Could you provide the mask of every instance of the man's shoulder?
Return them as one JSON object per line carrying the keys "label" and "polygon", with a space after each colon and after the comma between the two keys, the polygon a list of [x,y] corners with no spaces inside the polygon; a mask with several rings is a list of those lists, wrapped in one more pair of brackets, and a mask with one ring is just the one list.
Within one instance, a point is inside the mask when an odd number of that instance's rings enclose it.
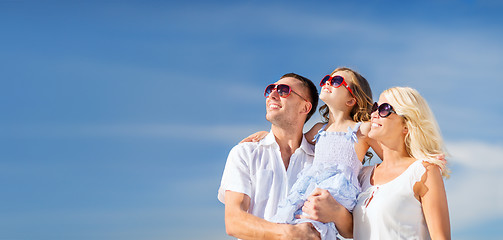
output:
{"label": "man's shoulder", "polygon": [[254,154],[260,151],[266,150],[270,149],[271,145],[265,144],[261,141],[264,141],[262,140],[258,142],[246,142],[240,143],[234,146],[231,151],[232,152],[244,154]]}
{"label": "man's shoulder", "polygon": [[231,149],[234,151],[253,151],[259,147],[259,142],[243,142],[236,145]]}

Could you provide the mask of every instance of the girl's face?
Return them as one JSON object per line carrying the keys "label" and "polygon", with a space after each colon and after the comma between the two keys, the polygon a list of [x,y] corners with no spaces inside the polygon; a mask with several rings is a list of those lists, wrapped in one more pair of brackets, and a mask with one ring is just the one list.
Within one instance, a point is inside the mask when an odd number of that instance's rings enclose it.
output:
{"label": "girl's face", "polygon": [[[406,125],[403,118],[395,113],[392,113],[386,117],[381,117],[378,110],[371,113],[371,129],[368,135],[371,138],[375,140],[381,141],[385,139],[393,140],[402,139],[404,140],[407,133]],[[381,94],[378,104],[379,106],[384,103],[388,103],[388,100]]]}
{"label": "girl's face", "polygon": [[[331,107],[343,106],[354,97],[351,94],[348,89],[341,84],[339,87],[334,87],[330,84],[323,85],[319,96],[321,100]],[[346,82],[352,77],[350,72],[345,71],[338,71],[331,75],[333,77],[338,75],[344,78]]]}

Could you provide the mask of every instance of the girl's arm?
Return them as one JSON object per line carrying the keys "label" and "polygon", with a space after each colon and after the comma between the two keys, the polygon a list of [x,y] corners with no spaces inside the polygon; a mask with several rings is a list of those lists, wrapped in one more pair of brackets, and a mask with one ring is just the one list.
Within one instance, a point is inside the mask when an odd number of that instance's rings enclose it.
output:
{"label": "girl's arm", "polygon": [[422,205],[423,211],[430,235],[432,239],[451,239],[449,214],[446,194],[443,179],[439,167],[433,164],[425,163],[426,171],[421,181],[414,186],[414,191],[416,195],[420,200]]}
{"label": "girl's arm", "polygon": [[[253,134],[252,134],[241,141],[240,143],[247,142],[257,142],[263,139],[269,132],[265,131],[260,131]],[[316,135],[323,125],[323,123],[317,123],[306,133],[304,134],[309,143],[314,144],[316,143],[312,141],[315,135]]]}
{"label": "girl's arm", "polygon": [[308,141],[310,143],[314,145],[316,143],[313,140],[315,136],[322,127],[323,127],[324,123],[316,123],[306,134],[305,132],[305,137]]}
{"label": "girl's arm", "polygon": [[266,137],[269,132],[265,131],[260,131],[255,133],[254,133],[250,135],[241,141],[240,142],[240,143],[247,142],[257,142]]}
{"label": "girl's arm", "polygon": [[370,132],[371,126],[371,122],[365,122],[360,126],[360,130],[361,138],[365,144],[362,144],[365,145],[366,145],[365,153],[368,149],[368,147],[371,147],[376,154],[377,154],[380,159],[382,159],[382,148],[378,142],[368,137],[368,133]]}

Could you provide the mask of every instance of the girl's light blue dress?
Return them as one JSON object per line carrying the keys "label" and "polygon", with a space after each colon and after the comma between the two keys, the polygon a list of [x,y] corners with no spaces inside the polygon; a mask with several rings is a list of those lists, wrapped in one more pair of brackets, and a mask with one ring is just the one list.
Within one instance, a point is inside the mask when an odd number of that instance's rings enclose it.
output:
{"label": "girl's light blue dress", "polygon": [[300,172],[297,180],[290,190],[287,197],[279,203],[279,207],[276,214],[271,221],[281,223],[297,224],[304,222],[311,222],[320,233],[322,239],[336,239],[338,233],[333,222],[327,223],[323,223],[307,219],[296,219],[295,215],[303,214],[301,209],[304,203],[315,188],[327,189],[336,200],[350,211],[352,211],[357,202],[357,198],[361,189],[357,178],[362,166],[362,164],[356,154],[354,147],[354,143],[358,141],[356,134],[362,122],[355,124],[354,130],[349,126],[347,132],[329,132],[325,131],[326,124],[321,128],[313,141],[316,140],[315,151],[315,155],[312,166],[305,169]]}

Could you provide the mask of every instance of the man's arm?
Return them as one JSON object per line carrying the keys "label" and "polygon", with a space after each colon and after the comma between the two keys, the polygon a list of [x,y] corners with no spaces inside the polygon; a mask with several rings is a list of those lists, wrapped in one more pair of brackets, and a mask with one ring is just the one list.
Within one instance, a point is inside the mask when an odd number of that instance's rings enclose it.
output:
{"label": "man's arm", "polygon": [[300,215],[299,218],[306,218],[318,221],[325,223],[330,222],[334,222],[339,234],[345,238],[353,238],[353,218],[351,213],[343,206],[335,200],[332,196],[329,191],[317,188],[316,188],[311,196],[307,200],[304,204],[302,211],[310,216],[304,216]]}
{"label": "man's arm", "polygon": [[250,204],[250,197],[246,194],[230,191],[225,191],[225,222],[227,234],[231,236],[243,239],[319,239],[319,233],[311,226],[313,225],[307,223],[295,225],[273,223],[260,218],[247,212]]}

